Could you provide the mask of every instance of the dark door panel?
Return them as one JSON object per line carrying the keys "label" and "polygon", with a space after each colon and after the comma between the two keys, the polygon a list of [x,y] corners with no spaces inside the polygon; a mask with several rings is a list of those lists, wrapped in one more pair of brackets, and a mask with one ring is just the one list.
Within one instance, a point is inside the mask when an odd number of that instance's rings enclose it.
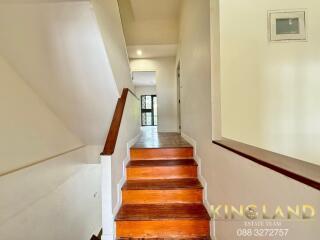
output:
{"label": "dark door panel", "polygon": [[141,98],[141,125],[144,126],[157,126],[157,96],[155,95],[142,95]]}

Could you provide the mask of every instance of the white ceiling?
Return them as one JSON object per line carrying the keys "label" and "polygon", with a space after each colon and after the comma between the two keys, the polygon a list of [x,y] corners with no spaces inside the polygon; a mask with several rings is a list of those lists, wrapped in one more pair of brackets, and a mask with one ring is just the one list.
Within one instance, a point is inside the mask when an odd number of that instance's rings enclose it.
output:
{"label": "white ceiling", "polygon": [[[126,43],[128,47],[128,52],[129,58],[150,58],[172,56],[176,56],[176,46],[178,42],[179,32],[179,23],[181,4],[182,0],[118,0]],[[136,54],[136,49],[141,49],[145,54],[141,57]]]}
{"label": "white ceiling", "polygon": [[132,10],[135,21],[155,20],[172,19],[178,20],[179,14],[180,14],[180,10],[181,0],[130,0]]}
{"label": "white ceiling", "polygon": [[132,74],[133,80],[133,84],[136,86],[155,86],[156,84],[156,72],[154,71],[134,71]]}
{"label": "white ceiling", "polygon": [[[170,44],[166,45],[145,45],[127,46],[128,54],[130,59],[144,58],[148,58],[167,57],[176,56],[177,52],[177,45],[175,44]],[[138,50],[142,51],[142,55],[138,55],[137,52]]]}
{"label": "white ceiling", "polygon": [[31,4],[38,3],[49,3],[66,2],[84,2],[88,0],[0,0],[0,3],[33,3]]}

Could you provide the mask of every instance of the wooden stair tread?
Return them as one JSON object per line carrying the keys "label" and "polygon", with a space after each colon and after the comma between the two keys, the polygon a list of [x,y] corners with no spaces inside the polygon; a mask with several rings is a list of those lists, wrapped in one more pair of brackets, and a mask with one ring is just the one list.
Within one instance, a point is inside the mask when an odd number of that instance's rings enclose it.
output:
{"label": "wooden stair tread", "polygon": [[170,190],[175,189],[173,190],[184,189],[203,189],[202,185],[201,184],[198,179],[194,178],[188,178],[184,179],[168,179],[146,180],[127,180],[122,189],[125,190]]}
{"label": "wooden stair tread", "polygon": [[130,161],[127,166],[128,168],[137,167],[153,167],[180,166],[197,166],[197,163],[193,160],[195,159],[179,159],[175,160],[138,160]]}
{"label": "wooden stair tread", "polygon": [[184,145],[177,146],[170,144],[172,145],[168,145],[160,146],[158,147],[153,145],[149,146],[133,146],[129,149],[137,150],[152,149],[173,149],[186,148],[184,149],[189,148],[193,148],[193,146],[188,143],[187,143]]}
{"label": "wooden stair tread", "polygon": [[158,145],[159,138],[155,136],[140,139],[130,150],[130,157],[131,161],[126,165],[126,176],[127,180],[122,188],[122,205],[115,219],[116,223],[116,239],[122,240],[129,239],[136,240],[140,239],[153,240],[177,239],[184,240],[205,240],[210,239],[210,217],[206,209],[203,204],[203,188],[198,178],[197,163],[194,159],[194,148],[190,145],[182,142],[180,134],[166,134],[161,134],[162,140]]}
{"label": "wooden stair tread", "polygon": [[185,238],[181,237],[171,238],[117,238],[117,240],[211,240],[211,238],[207,236],[197,236],[199,237],[193,236],[195,237]]}
{"label": "wooden stair tread", "polygon": [[176,148],[178,147],[175,147],[171,148],[146,148],[142,149],[132,148],[130,150],[130,154],[131,160],[156,160],[161,159],[165,160],[166,158],[167,160],[174,159],[188,159],[193,158],[193,148],[191,147],[182,147]]}
{"label": "wooden stair tread", "polygon": [[183,220],[188,219],[195,220],[199,219],[204,220],[210,220],[210,216],[209,216],[207,211],[203,204],[131,204],[129,205],[123,205],[120,209],[116,217],[116,221],[146,221],[169,220]]}

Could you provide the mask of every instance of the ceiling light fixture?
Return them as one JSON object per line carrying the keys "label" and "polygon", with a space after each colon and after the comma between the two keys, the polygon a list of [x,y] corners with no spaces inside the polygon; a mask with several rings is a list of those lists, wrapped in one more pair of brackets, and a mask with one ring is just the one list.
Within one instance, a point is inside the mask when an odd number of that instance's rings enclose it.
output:
{"label": "ceiling light fixture", "polygon": [[137,50],[137,55],[140,56],[142,55],[142,51],[141,50]]}

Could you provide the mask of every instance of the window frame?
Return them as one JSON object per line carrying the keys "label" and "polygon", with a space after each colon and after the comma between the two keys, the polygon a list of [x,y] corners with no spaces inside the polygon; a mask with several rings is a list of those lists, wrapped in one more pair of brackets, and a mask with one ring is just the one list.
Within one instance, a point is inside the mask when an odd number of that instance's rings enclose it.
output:
{"label": "window frame", "polygon": [[[155,124],[154,117],[155,116],[154,113],[154,98],[158,96],[154,94],[150,94],[148,95],[142,95],[140,96],[141,106],[141,126],[145,127],[146,126],[158,126],[158,124]],[[149,113],[147,112],[151,112],[152,118],[152,124],[150,125],[144,125],[143,122],[143,113]],[[142,105],[143,103],[143,102],[142,98],[149,96],[151,97],[151,109],[144,109]]]}

